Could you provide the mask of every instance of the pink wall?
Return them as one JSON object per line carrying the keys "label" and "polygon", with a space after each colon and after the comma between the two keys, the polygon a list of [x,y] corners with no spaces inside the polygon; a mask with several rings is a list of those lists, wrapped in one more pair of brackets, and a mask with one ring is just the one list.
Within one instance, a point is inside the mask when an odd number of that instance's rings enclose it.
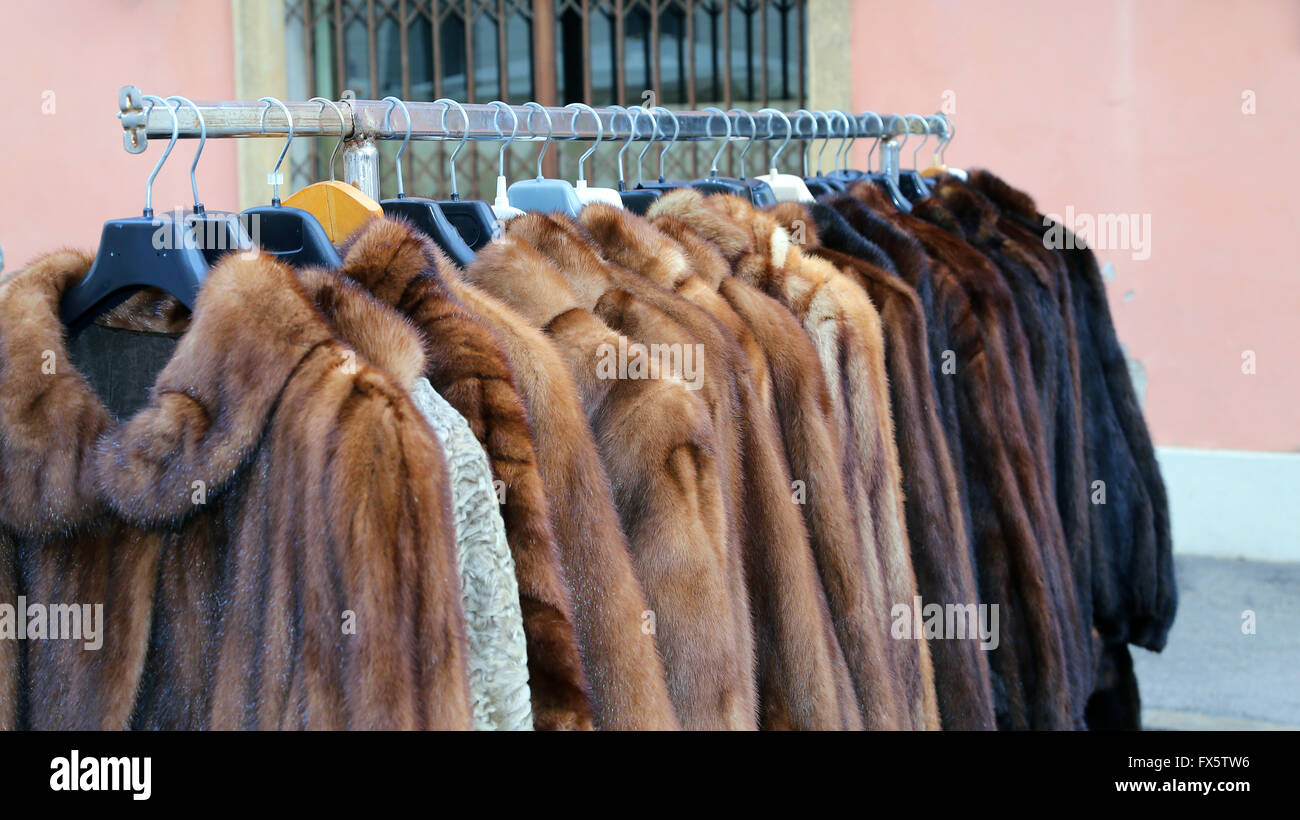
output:
{"label": "pink wall", "polygon": [[[1130,249],[1101,252],[1118,274],[1108,286],[1120,338],[1147,373],[1146,412],[1159,445],[1286,451],[1300,451],[1300,274],[1295,245],[1300,228],[1296,163],[1300,150],[1300,5],[1292,1],[1114,0],[1049,5],[1029,0],[869,2],[854,0],[851,60],[854,111],[933,113],[948,89],[955,94],[957,135],[946,155],[950,165],[988,168],[1031,193],[1045,212],[1150,214],[1150,258],[1136,261]],[[1256,351],[1257,375],[1242,374],[1242,354]],[[1255,92],[1256,114],[1244,115],[1242,93]]]}
{"label": "pink wall", "polygon": [[[0,153],[0,174],[6,194],[0,198],[0,246],[4,249],[6,273],[19,269],[37,255],[62,246],[95,249],[103,223],[109,219],[141,215],[145,180],[167,141],[151,141],[145,154],[129,155],[123,148],[116,96],[121,85],[132,84],[156,95],[182,94],[194,100],[234,98],[234,74],[230,2],[168,2],[164,0],[113,0],[109,3],[65,0],[7,3],[0,15],[0,73],[7,87],[2,118],[5,147]],[[235,146],[231,140],[209,140],[198,168],[199,194],[209,208],[238,208]],[[198,141],[181,140],[154,184],[154,210],[191,205],[188,171]],[[42,113],[49,96],[53,92],[54,113]]]}

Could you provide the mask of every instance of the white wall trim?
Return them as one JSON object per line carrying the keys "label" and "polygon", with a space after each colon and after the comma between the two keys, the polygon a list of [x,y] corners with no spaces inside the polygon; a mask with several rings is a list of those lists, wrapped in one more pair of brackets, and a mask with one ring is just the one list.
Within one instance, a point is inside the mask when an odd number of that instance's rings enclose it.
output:
{"label": "white wall trim", "polygon": [[1159,447],[1157,455],[1169,497],[1174,553],[1270,561],[1300,561],[1300,453],[1288,453]]}

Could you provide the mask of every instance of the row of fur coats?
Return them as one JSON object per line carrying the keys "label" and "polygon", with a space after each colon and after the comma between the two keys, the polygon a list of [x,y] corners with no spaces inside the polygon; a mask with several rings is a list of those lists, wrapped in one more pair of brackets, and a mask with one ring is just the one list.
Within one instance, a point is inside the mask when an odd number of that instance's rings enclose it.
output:
{"label": "row of fur coats", "polygon": [[[409,392],[422,376],[466,422],[488,458],[517,582],[533,724],[537,729],[1057,729],[1137,725],[1137,691],[1126,644],[1161,649],[1176,606],[1164,492],[1090,251],[1047,249],[1035,203],[988,173],[946,178],[910,213],[900,213],[869,182],[816,203],[757,211],[745,200],[682,189],[661,197],[644,216],[594,203],[572,218],[525,213],[461,270],[407,223],[377,219],[348,240],[339,271],[293,270],[264,255],[230,254],[209,273],[192,314],[157,292],[129,300],[96,324],[168,344],[115,366],[158,373],[114,387],[77,370],[95,354],[70,348],[57,305],[92,262],[85,253],[52,253],[0,283],[0,602],[103,603],[102,647],[65,640],[0,640],[0,728],[471,728],[473,713],[446,456]],[[925,604],[997,604],[1001,639],[987,652],[974,635],[899,634],[897,612]],[[1109,488],[1104,505],[1089,502],[1098,480]]]}

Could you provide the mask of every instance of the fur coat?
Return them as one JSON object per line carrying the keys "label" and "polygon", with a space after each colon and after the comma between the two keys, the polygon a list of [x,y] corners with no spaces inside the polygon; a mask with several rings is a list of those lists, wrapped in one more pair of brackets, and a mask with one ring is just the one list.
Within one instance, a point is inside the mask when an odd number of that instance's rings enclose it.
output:
{"label": "fur coat", "polygon": [[962,450],[971,509],[977,568],[983,603],[999,605],[1001,640],[990,655],[999,728],[1065,729],[1080,726],[1082,714],[1071,705],[1071,680],[1065,656],[1076,648],[1062,631],[1058,595],[1066,589],[1057,559],[1060,524],[1036,463],[1033,433],[1038,427],[1023,420],[1024,414],[1037,415],[1037,402],[1023,391],[1025,373],[1013,367],[1014,346],[1023,351],[1025,344],[1013,301],[995,268],[982,256],[959,239],[927,221],[897,211],[885,195],[873,184],[859,183],[850,190],[852,194],[914,236],[926,250],[935,282],[936,319],[949,327],[953,372],[940,377],[954,380]]}
{"label": "fur coat", "polygon": [[874,675],[875,685],[889,685],[895,689],[895,702],[904,705],[904,727],[939,729],[933,672],[925,639],[895,641],[890,637],[891,611],[895,604],[911,607],[916,589],[904,524],[901,484],[888,400],[879,316],[864,292],[831,266],[802,254],[775,220],[736,196],[704,197],[689,189],[661,199],[649,213],[675,216],[697,226],[733,264],[734,275],[773,296],[797,316],[814,342],[831,395],[831,410],[846,453],[845,480],[854,507],[860,551],[866,566],[858,578],[871,587],[878,606],[869,613],[875,640],[884,646],[890,668]]}
{"label": "fur coat", "polygon": [[[637,635],[624,636],[624,640],[652,640],[662,655],[669,694],[684,729],[756,728],[750,668],[737,639],[729,569],[725,501],[719,466],[719,445],[706,402],[671,367],[651,365],[629,340],[582,306],[580,298],[546,257],[514,235],[514,220],[506,236],[484,248],[464,273],[466,280],[506,303],[547,334],[567,361],[609,477],[633,562],[649,606]],[[624,290],[607,293],[601,311],[627,311],[626,322],[642,322],[665,331],[663,314],[635,302]]]}
{"label": "fur coat", "polygon": [[[853,230],[832,207],[819,203],[810,207],[783,202],[772,211],[786,228],[803,232],[803,249],[836,265],[866,291],[881,314],[891,402],[894,412],[909,538],[919,594],[926,603],[967,605],[979,603],[953,466],[940,422],[929,365],[924,311],[918,293],[894,273],[868,260],[892,265],[885,253]],[[986,653],[979,648],[977,635],[961,640],[953,638],[929,642],[943,729],[996,729]]]}
{"label": "fur coat", "polygon": [[436,248],[404,224],[391,220],[374,220],[351,237],[341,272],[411,319],[423,334],[426,354],[424,376],[467,422],[487,453],[495,480],[500,482],[501,511],[515,565],[527,648],[534,726],[540,730],[592,729],[592,710],[587,682],[580,661],[570,598],[551,521],[548,497],[543,490],[527,413],[497,335],[454,297],[436,271],[447,264]]}
{"label": "fur coat", "polygon": [[[340,342],[293,271],[267,256],[230,255],[208,274],[186,328],[141,410],[115,421],[68,358],[58,312],[61,296],[87,274],[90,255],[66,251],[49,255],[0,285],[0,523],[19,594],[42,604],[103,603],[102,649],[88,651],[79,640],[23,640],[16,723],[34,728],[95,729],[148,728],[470,728],[463,618],[445,468],[437,442],[405,390],[425,365],[417,333],[354,289],[338,289],[340,320],[355,319],[367,356]],[[146,290],[113,311],[107,322],[147,332],[177,312]]]}
{"label": "fur coat", "polygon": [[409,317],[424,332],[428,354],[425,372],[437,389],[466,417],[488,453],[496,479],[504,483],[503,515],[516,564],[527,641],[535,726],[542,729],[676,729],[661,666],[651,641],[639,639],[646,602],[633,573],[607,480],[566,366],[550,343],[510,309],[461,281],[455,268],[428,238],[398,220],[372,221],[355,236],[346,250],[342,272]]}
{"label": "fur coat", "polygon": [[698,237],[680,236],[675,239],[629,211],[595,204],[584,207],[579,220],[607,259],[694,304],[708,314],[737,346],[741,356],[728,362],[740,405],[739,433],[744,484],[739,500],[746,581],[755,631],[760,729],[821,729],[861,728],[860,716],[817,571],[776,422],[775,398],[766,356],[750,329],[716,289],[729,270],[718,252]]}
{"label": "fur coat", "polygon": [[[1070,300],[1066,316],[1078,338],[1084,447],[1087,475],[1111,488],[1124,487],[1121,493],[1108,493],[1105,504],[1088,504],[1092,550],[1092,619],[1107,650],[1088,717],[1090,727],[1138,728],[1137,688],[1125,641],[1156,651],[1162,649],[1176,611],[1177,597],[1173,568],[1167,497],[1150,438],[1114,328],[1105,291],[1093,252],[1076,241],[1052,250],[1064,269]],[[968,184],[991,199],[1001,210],[1005,222],[1019,226],[1042,246],[1050,230],[1067,231],[1039,213],[1032,199],[987,171],[974,171]]]}

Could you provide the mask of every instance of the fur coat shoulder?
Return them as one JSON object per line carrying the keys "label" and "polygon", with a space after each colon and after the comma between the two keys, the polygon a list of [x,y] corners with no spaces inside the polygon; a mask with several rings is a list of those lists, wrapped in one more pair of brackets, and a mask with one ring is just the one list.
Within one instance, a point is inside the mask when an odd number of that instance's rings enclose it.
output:
{"label": "fur coat shoulder", "polygon": [[[186,328],[142,409],[126,420],[115,421],[67,357],[58,311],[61,296],[86,275],[91,256],[60,251],[8,279],[0,290],[0,517],[18,571],[18,594],[46,604],[103,602],[102,648],[90,652],[79,641],[26,641],[17,722],[35,728],[101,729],[118,728],[471,728],[464,630],[445,466],[437,442],[404,388],[424,367],[419,337],[401,321],[362,322],[368,357],[338,340],[293,271],[268,257],[231,254],[208,274]],[[142,291],[106,319],[139,330],[176,311],[158,297]],[[343,314],[371,315],[350,293]]]}
{"label": "fur coat shoulder", "polygon": [[[501,300],[547,333],[568,364],[607,471],[632,558],[649,605],[641,630],[624,640],[653,640],[663,658],[669,693],[683,728],[755,728],[756,716],[752,710],[752,679],[739,652],[731,603],[724,494],[718,463],[719,446],[706,402],[682,380],[671,363],[652,361],[649,351],[616,332],[586,308],[553,264],[534,248],[514,236],[514,225],[504,238],[482,249],[464,274],[466,280]],[[636,314],[624,320],[661,323],[662,317],[638,304],[624,290],[606,294],[607,308]]]}
{"label": "fur coat shoulder", "polygon": [[488,455],[493,477],[500,483],[501,512],[515,566],[527,648],[534,727],[543,730],[576,730],[593,728],[590,693],[580,660],[570,596],[551,519],[550,503],[542,485],[528,413],[497,334],[452,294],[445,280],[451,265],[431,241],[402,222],[383,218],[369,223],[353,235],[344,251],[342,273],[409,318],[423,334],[426,359],[424,374],[435,389],[463,416]]}

